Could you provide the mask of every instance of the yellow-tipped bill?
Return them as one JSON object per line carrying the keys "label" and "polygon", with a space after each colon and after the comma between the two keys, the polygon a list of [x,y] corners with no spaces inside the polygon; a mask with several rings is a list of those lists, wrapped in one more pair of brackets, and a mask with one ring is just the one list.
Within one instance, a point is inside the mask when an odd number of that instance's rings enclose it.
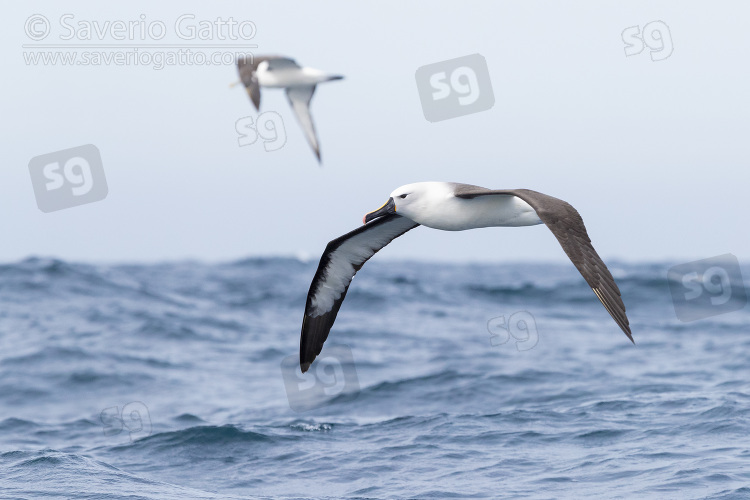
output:
{"label": "yellow-tipped bill", "polygon": [[396,205],[394,199],[390,198],[386,203],[376,210],[366,214],[363,218],[363,225],[373,220],[386,215],[396,213]]}

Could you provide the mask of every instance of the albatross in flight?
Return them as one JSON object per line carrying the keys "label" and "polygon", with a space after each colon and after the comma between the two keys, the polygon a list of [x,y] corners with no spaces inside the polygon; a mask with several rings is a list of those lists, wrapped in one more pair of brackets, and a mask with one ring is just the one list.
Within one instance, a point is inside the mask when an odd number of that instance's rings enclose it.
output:
{"label": "albatross in flight", "polygon": [[248,58],[242,57],[236,60],[241,82],[246,88],[251,100],[258,111],[260,107],[260,87],[277,88],[285,88],[289,102],[293,109],[302,128],[308,142],[315,153],[320,164],[321,158],[319,144],[310,112],[309,105],[317,84],[329,81],[344,79],[339,75],[329,75],[320,70],[306,67],[300,67],[293,59],[280,56],[259,56]]}
{"label": "albatross in flight", "polygon": [[609,314],[630,340],[634,343],[620,292],[611,274],[591,244],[581,216],[571,205],[564,201],[535,191],[525,189],[493,190],[471,185],[445,182],[421,182],[398,187],[382,207],[365,215],[363,226],[329,242],[322,256],[308,293],[301,332],[300,353],[300,365],[302,372],[306,372],[323,347],[354,275],[373,255],[396,238],[421,225],[440,230],[455,231],[486,227],[513,227],[546,224]]}

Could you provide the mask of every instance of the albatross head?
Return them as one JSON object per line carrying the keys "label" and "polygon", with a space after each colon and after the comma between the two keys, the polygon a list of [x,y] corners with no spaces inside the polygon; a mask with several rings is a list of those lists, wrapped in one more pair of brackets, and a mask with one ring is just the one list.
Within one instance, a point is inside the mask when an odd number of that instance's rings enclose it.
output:
{"label": "albatross head", "polygon": [[444,182],[421,182],[401,186],[392,192],[388,201],[378,209],[365,215],[362,222],[365,223],[388,214],[396,213],[420,223],[428,215],[435,212],[441,203],[453,196],[453,184]]}

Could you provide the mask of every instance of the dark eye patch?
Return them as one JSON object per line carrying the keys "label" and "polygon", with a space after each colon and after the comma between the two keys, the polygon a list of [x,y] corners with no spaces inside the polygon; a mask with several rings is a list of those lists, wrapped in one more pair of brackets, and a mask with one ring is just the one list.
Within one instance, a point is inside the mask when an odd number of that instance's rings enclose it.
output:
{"label": "dark eye patch", "polygon": [[404,194],[400,195],[401,200],[402,199],[405,199],[408,195],[409,194]]}

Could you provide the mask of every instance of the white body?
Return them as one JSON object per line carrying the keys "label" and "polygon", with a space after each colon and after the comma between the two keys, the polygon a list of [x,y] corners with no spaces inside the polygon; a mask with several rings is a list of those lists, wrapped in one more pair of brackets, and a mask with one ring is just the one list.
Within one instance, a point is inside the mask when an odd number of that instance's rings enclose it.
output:
{"label": "white body", "polygon": [[[543,223],[532,207],[518,197],[511,195],[480,196],[470,199],[457,198],[453,195],[454,184],[442,182],[421,182],[400,187],[391,194],[396,206],[396,213],[406,217],[422,225],[439,230],[456,231],[486,227],[512,227],[536,225]],[[400,198],[406,193],[406,198]]]}
{"label": "white body", "polygon": [[269,65],[268,60],[258,64],[258,68],[256,73],[259,85],[262,87],[277,88],[302,87],[309,87],[330,80],[330,76],[322,71],[317,69],[291,65],[277,68],[272,71],[267,70]]}

